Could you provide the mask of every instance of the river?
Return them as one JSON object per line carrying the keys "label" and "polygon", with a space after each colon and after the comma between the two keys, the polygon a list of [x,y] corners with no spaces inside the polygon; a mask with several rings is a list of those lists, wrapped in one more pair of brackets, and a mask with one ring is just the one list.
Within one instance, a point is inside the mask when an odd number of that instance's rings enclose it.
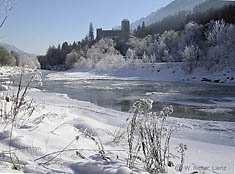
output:
{"label": "river", "polygon": [[153,111],[159,111],[163,107],[169,105],[173,105],[174,109],[173,117],[180,117],[201,120],[224,121],[235,122],[235,87],[233,86],[202,84],[193,83],[173,82],[152,81],[134,80],[115,80],[101,79],[97,80],[91,79],[85,79],[73,81],[65,80],[50,80],[47,76],[49,72],[43,72],[43,86],[39,88],[42,89],[46,92],[67,94],[71,98],[86,101],[96,104],[103,107],[110,108],[121,111],[128,112],[133,102],[140,98],[149,98],[154,100]]}

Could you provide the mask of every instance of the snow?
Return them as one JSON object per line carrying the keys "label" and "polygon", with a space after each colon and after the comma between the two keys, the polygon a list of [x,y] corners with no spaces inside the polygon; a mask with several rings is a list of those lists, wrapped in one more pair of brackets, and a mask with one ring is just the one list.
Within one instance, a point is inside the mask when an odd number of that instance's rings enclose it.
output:
{"label": "snow", "polygon": [[[52,80],[71,80],[94,79],[110,79],[133,80],[146,80],[167,81],[188,82],[192,83],[213,84],[218,84],[235,85],[235,73],[233,70],[227,69],[221,72],[210,73],[202,69],[196,69],[193,73],[189,74],[185,73],[182,69],[182,63],[175,62],[171,63],[165,63],[141,64],[128,64],[124,66],[107,71],[100,71],[96,69],[92,68],[84,69],[72,69],[65,72],[58,72],[47,75]],[[219,80],[219,83],[214,81]]]}
{"label": "snow", "polygon": [[24,73],[28,73],[35,72],[36,70],[29,68],[24,67],[10,66],[0,66],[0,78],[2,79],[6,78],[4,79],[8,79],[9,76],[11,76]]}
{"label": "snow", "polygon": [[[12,139],[12,149],[22,164],[21,172],[36,173],[52,173],[105,174],[128,174],[145,173],[143,164],[137,163],[136,167],[132,171],[126,167],[127,149],[127,143],[123,142],[119,145],[113,144],[114,135],[119,126],[123,125],[130,113],[125,113],[111,109],[103,108],[91,103],[72,99],[65,94],[49,93],[36,89],[30,89],[28,96],[36,101],[38,108],[34,113],[26,126],[19,128],[14,128]],[[185,159],[185,168],[180,174],[187,174],[197,170],[199,173],[214,174],[234,174],[235,134],[235,123],[231,122],[225,122],[205,121],[176,118],[169,118],[168,123],[180,122],[184,124],[184,129],[180,132],[173,135],[171,149],[172,153],[178,156],[175,147],[180,143],[187,144],[188,148]],[[116,78],[129,80],[134,79],[165,80],[180,80],[186,76],[181,72],[171,73],[173,69],[177,69],[180,64],[176,63],[174,66],[166,70],[162,68],[170,65],[162,64],[157,65],[153,68],[149,66],[140,67],[144,65],[133,65],[110,72],[98,72],[94,70],[84,71],[80,71],[74,70],[66,72],[57,72],[47,76],[52,80],[59,80],[64,79],[68,80],[91,79],[109,79]],[[99,150],[94,142],[82,136],[77,141],[75,137],[79,135],[79,130],[89,132],[92,136],[99,137],[104,147],[107,156],[112,160],[108,162],[102,160],[98,152]],[[0,134],[0,154],[9,151],[10,142],[9,137],[9,125],[4,130],[5,123],[0,121],[0,129],[3,130]],[[13,170],[8,154],[0,155],[0,173],[7,172],[11,173],[19,171]],[[168,173],[173,174],[179,174],[175,169],[180,162],[178,158],[173,159],[175,166],[168,169]],[[64,150],[55,159],[51,160],[56,154],[39,159],[41,157],[50,153],[59,151]],[[1,69],[3,75],[11,74],[11,69]],[[161,67],[160,73],[151,70],[156,70]]]}
{"label": "snow", "polygon": [[197,109],[200,111],[212,113],[220,113],[231,112],[234,110],[230,108],[214,108],[212,109]]}

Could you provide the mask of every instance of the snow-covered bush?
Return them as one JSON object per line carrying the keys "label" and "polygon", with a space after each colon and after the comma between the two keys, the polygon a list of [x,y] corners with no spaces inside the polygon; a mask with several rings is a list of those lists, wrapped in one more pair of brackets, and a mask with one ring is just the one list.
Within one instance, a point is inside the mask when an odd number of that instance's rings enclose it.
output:
{"label": "snow-covered bush", "polygon": [[40,68],[40,64],[37,57],[32,55],[32,56],[24,54],[20,54],[17,60],[15,61],[18,63],[17,66],[21,66],[30,68],[34,69],[38,69]]}
{"label": "snow-covered bush", "polygon": [[66,68],[70,68],[73,67],[73,66],[77,61],[79,57],[77,56],[79,56],[77,52],[73,50],[72,52],[66,55],[65,64]]}
{"label": "snow-covered bush", "polygon": [[83,56],[81,57],[80,57],[78,61],[74,64],[74,67],[79,68],[92,68],[93,67],[93,63],[91,59],[87,58],[84,58]]}
{"label": "snow-covered bush", "polygon": [[105,55],[95,66],[98,70],[103,71],[111,70],[111,69],[120,67],[124,65],[125,65],[125,61],[121,55],[113,54],[111,55]]}
{"label": "snow-covered bush", "polygon": [[[12,168],[16,170],[20,169],[22,164],[20,164],[18,159],[15,153],[11,148],[13,147],[11,143],[15,140],[12,140],[13,132],[13,128],[17,127],[21,128],[25,126],[30,122],[30,118],[34,112],[37,106],[32,99],[28,98],[27,95],[30,86],[33,81],[38,81],[41,85],[41,73],[37,71],[35,71],[28,82],[27,82],[25,86],[24,87],[23,80],[23,74],[21,74],[19,81],[18,87],[15,92],[14,90],[13,90],[9,87],[7,92],[0,95],[0,115],[2,119],[1,120],[5,125],[3,131],[9,132],[9,154],[10,162],[11,162],[13,166]],[[14,155],[16,159],[13,159],[13,153]]]}
{"label": "snow-covered bush", "polygon": [[173,132],[178,130],[182,127],[177,124],[173,126],[167,126],[166,122],[165,122],[168,117],[173,113],[173,107],[171,106],[163,108],[163,110],[158,113],[156,112],[150,112],[152,105],[153,101],[149,99],[140,99],[135,102],[132,107],[131,111],[133,115],[127,119],[127,138],[129,150],[128,159],[127,163],[129,168],[134,168],[136,160],[140,160],[140,161],[144,162],[146,170],[150,173],[162,173],[166,171],[169,162],[170,156],[170,139]]}
{"label": "snow-covered bush", "polygon": [[126,53],[126,61],[131,62],[129,63],[133,63],[135,59],[136,60],[137,59],[136,54],[134,49],[128,48],[127,52]]}
{"label": "snow-covered bush", "polygon": [[23,79],[23,74],[20,75],[19,83],[17,86],[19,87],[15,90],[9,87],[7,93],[5,94],[6,93],[1,94],[0,99],[1,116],[3,119],[3,121],[9,122],[13,124],[13,126],[21,127],[25,126],[28,122],[30,117],[33,113],[35,110],[36,106],[33,101],[33,100],[28,98],[27,95],[29,89],[31,84],[36,81],[40,86],[42,82],[41,74],[39,71],[35,71],[31,76],[29,80],[26,84],[23,83],[25,83]]}

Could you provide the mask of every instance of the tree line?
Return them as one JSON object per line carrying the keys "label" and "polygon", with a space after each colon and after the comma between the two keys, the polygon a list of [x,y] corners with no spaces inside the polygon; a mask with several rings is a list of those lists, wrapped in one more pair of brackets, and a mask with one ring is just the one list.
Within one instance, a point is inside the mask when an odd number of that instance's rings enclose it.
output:
{"label": "tree line", "polygon": [[49,47],[45,56],[38,56],[38,59],[41,65],[41,68],[44,69],[50,69],[50,67],[61,65],[65,65],[66,57],[66,55],[70,53],[73,50],[78,50],[87,49],[93,45],[95,41],[94,36],[94,30],[93,25],[91,22],[89,25],[89,29],[88,33],[85,37],[85,38],[80,41],[73,41],[75,42],[68,44],[70,43],[66,42],[62,43],[62,45],[55,46],[53,45]]}

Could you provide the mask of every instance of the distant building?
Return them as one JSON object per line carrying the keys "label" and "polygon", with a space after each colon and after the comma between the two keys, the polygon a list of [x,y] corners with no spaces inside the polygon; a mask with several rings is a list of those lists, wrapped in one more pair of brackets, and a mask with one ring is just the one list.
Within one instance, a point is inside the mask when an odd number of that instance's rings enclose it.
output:
{"label": "distant building", "polygon": [[104,30],[101,28],[97,28],[97,35],[96,39],[99,40],[103,38],[111,38],[117,40],[127,41],[129,39],[130,35],[130,24],[129,20],[125,19],[123,21],[122,19],[121,26],[121,30]]}

